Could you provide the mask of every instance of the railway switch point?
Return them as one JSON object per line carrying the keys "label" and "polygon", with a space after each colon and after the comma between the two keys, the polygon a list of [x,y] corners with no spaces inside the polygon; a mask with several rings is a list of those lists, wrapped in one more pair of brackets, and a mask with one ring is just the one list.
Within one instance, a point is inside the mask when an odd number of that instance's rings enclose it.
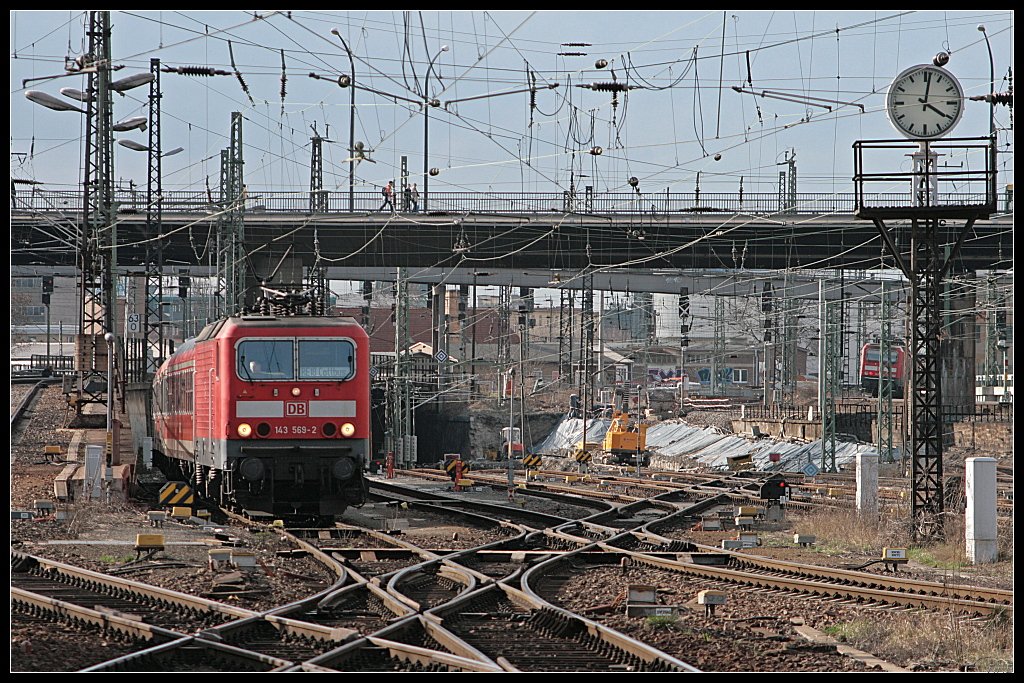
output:
{"label": "railway switch point", "polygon": [[677,561],[690,562],[694,564],[706,566],[727,566],[729,562],[729,554],[706,552],[694,552],[692,553],[682,553],[677,556]]}

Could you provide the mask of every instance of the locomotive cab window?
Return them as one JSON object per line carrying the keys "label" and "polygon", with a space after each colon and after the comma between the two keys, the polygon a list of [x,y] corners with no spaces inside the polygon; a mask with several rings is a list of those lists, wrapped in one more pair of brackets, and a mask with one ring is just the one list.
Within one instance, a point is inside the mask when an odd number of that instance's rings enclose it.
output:
{"label": "locomotive cab window", "polygon": [[[881,353],[879,349],[868,349],[866,352],[866,360],[876,362],[881,360]],[[889,355],[889,362],[896,363],[899,359],[899,355],[897,351],[890,350]]]}
{"label": "locomotive cab window", "polygon": [[237,363],[237,373],[240,378],[248,380],[290,380],[294,378],[293,355],[293,341],[278,339],[247,339],[238,344],[236,353]]}
{"label": "locomotive cab window", "polygon": [[346,380],[351,379],[355,373],[354,356],[355,352],[353,343],[347,340],[337,339],[319,339],[315,340],[301,339],[298,342],[298,357],[299,379]]}

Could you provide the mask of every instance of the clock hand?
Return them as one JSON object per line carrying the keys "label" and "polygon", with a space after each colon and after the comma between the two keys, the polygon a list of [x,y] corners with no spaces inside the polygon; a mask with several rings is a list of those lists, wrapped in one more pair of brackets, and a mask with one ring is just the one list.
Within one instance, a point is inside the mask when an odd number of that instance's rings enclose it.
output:
{"label": "clock hand", "polygon": [[918,100],[924,105],[921,110],[924,110],[927,105],[926,102],[927,102],[930,88],[930,84],[931,80],[927,73],[925,75],[926,90],[925,88],[924,98]]}
{"label": "clock hand", "polygon": [[925,103],[923,108],[929,108],[942,116],[946,118],[952,118],[952,116],[944,112],[933,105]]}

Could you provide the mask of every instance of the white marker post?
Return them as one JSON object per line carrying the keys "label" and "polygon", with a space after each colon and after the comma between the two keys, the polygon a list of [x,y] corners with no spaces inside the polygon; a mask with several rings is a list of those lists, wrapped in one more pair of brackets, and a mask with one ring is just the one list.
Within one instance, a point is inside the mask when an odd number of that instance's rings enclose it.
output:
{"label": "white marker post", "polygon": [[856,473],[856,503],[858,511],[863,514],[878,516],[878,455],[873,453],[859,453],[856,457],[857,468]]}
{"label": "white marker post", "polygon": [[996,562],[998,557],[997,529],[996,468],[996,459],[988,457],[967,458],[965,462],[966,480],[966,546],[968,558],[975,564]]}

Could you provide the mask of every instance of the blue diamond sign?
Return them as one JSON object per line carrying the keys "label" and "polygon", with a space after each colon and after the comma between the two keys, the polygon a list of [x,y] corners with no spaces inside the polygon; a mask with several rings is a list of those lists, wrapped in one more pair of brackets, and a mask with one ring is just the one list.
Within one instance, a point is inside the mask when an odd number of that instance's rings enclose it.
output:
{"label": "blue diamond sign", "polygon": [[371,379],[376,379],[379,373],[378,369],[375,367],[371,367],[369,371],[369,376],[370,374]]}
{"label": "blue diamond sign", "polygon": [[449,358],[448,354],[442,349],[437,352],[434,357],[438,362],[443,363]]}
{"label": "blue diamond sign", "polygon": [[814,477],[820,472],[819,467],[814,464],[809,462],[801,470],[802,473],[809,477]]}

